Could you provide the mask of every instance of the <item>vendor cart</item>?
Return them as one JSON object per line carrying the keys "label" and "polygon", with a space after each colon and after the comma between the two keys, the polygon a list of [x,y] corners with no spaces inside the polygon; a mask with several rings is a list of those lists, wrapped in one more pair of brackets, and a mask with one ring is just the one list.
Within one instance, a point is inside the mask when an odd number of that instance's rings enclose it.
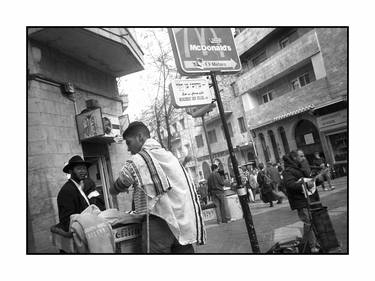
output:
{"label": "vendor cart", "polygon": [[[112,232],[114,237],[115,247],[115,253],[141,253],[142,249],[141,244],[141,240],[142,226],[141,219],[137,217],[129,217],[129,219],[112,225]],[[73,238],[73,233],[64,231],[58,224],[51,227],[52,243],[57,249],[61,253],[77,253]]]}

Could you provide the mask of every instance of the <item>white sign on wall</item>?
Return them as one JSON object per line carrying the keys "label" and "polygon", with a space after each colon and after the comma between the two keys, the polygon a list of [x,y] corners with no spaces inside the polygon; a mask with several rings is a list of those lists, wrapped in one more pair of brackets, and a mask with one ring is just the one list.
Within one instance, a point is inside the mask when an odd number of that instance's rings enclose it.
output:
{"label": "white sign on wall", "polygon": [[306,145],[311,144],[315,143],[314,142],[313,134],[311,133],[304,135],[304,137]]}
{"label": "white sign on wall", "polygon": [[177,108],[190,107],[210,104],[212,101],[212,96],[207,79],[176,79],[171,82],[169,87],[172,94],[172,101],[173,105]]}

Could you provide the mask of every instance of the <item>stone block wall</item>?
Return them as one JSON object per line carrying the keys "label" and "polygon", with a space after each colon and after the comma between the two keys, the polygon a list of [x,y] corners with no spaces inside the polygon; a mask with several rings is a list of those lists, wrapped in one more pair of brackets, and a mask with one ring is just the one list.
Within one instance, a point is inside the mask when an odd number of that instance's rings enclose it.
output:
{"label": "stone block wall", "polygon": [[[76,127],[74,103],[65,97],[62,93],[59,85],[52,83],[28,80],[28,118],[27,122],[28,128],[28,209],[28,253],[50,253],[56,251],[51,242],[50,227],[58,222],[57,204],[56,200],[58,192],[67,179],[66,174],[62,172],[63,165],[75,154],[81,155],[83,154]],[[115,116],[122,115],[121,102],[117,101],[118,94],[116,78],[86,65],[67,56],[33,41],[28,47],[34,50],[28,58],[28,62],[30,74],[35,74],[60,83],[71,82],[76,86],[76,101],[77,113],[81,112],[86,106],[85,101],[89,99],[97,99],[104,113]],[[112,174],[116,177],[126,156],[126,145],[122,144],[122,149],[114,144],[109,147],[112,170]]]}
{"label": "stone block wall", "polygon": [[347,53],[348,49],[347,42],[348,38],[347,36],[348,28],[316,28],[316,31],[320,46],[323,57],[324,64],[326,69],[328,83],[329,85],[329,90],[332,98],[335,98],[341,95],[347,95],[347,87],[348,79],[347,81],[348,69]]}
{"label": "stone block wall", "polygon": [[33,232],[28,234],[33,236],[34,244],[29,246],[28,252],[54,252],[51,242],[49,228],[58,222],[57,215],[56,198],[59,190],[66,180],[66,176],[62,171],[64,164],[72,155],[77,154],[82,155],[82,150],[78,141],[78,137],[75,122],[75,115],[73,103],[62,96],[60,89],[58,87],[30,80],[28,92],[28,220]]}

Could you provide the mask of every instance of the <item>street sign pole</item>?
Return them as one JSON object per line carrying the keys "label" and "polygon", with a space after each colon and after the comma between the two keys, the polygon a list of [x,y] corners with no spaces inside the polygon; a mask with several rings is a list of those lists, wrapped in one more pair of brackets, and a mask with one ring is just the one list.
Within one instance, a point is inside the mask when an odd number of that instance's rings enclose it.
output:
{"label": "street sign pole", "polygon": [[242,186],[236,158],[234,152],[231,140],[227,123],[225,119],[224,110],[216,79],[215,73],[210,71],[210,74],[212,81],[219,111],[223,126],[225,136],[227,143],[230,156],[237,185],[237,191],[244,216],[245,222],[253,253],[260,253],[260,249],[255,230],[251,213],[246,198],[246,187]]}

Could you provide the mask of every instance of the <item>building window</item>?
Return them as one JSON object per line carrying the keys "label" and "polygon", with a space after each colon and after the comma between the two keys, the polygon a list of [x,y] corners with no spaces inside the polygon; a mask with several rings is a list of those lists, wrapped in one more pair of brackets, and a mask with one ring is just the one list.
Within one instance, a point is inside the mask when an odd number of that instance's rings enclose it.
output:
{"label": "building window", "polygon": [[184,120],[185,122],[184,118],[179,121],[182,129],[185,129],[185,124]]}
{"label": "building window", "polygon": [[245,124],[244,119],[245,118],[241,117],[239,119],[238,117],[238,122],[240,130],[241,133],[245,133],[246,132],[246,128]]}
{"label": "building window", "polygon": [[[230,137],[233,137],[233,132],[231,123],[227,123]],[[221,128],[225,139],[225,135],[223,126],[221,126]]]}
{"label": "building window", "polygon": [[289,37],[290,36],[286,37],[280,40],[279,43],[281,49],[285,48],[286,46],[290,44],[290,40]]}
{"label": "building window", "polygon": [[264,49],[263,51],[262,51],[255,56],[252,60],[253,66],[255,66],[259,64],[267,59],[266,52]]}
{"label": "building window", "polygon": [[230,84],[232,91],[234,96],[238,96],[238,88],[236,84],[236,82],[234,82]]}
{"label": "building window", "polygon": [[291,85],[294,91],[295,90],[299,88],[303,87],[311,82],[310,80],[309,73],[306,73],[291,81]]}
{"label": "building window", "polygon": [[203,138],[202,135],[197,135],[199,136],[195,136],[196,141],[198,149],[199,148],[204,146]]}
{"label": "building window", "polygon": [[212,131],[208,131],[208,141],[210,144],[218,142],[217,141],[217,139],[215,130],[210,130]]}
{"label": "building window", "polygon": [[290,151],[289,145],[288,142],[285,131],[283,127],[279,127],[278,130],[284,147],[285,154],[289,153]]}
{"label": "building window", "polygon": [[273,93],[271,92],[269,92],[267,93],[263,95],[262,94],[263,103],[266,103],[272,100],[273,98]]}

